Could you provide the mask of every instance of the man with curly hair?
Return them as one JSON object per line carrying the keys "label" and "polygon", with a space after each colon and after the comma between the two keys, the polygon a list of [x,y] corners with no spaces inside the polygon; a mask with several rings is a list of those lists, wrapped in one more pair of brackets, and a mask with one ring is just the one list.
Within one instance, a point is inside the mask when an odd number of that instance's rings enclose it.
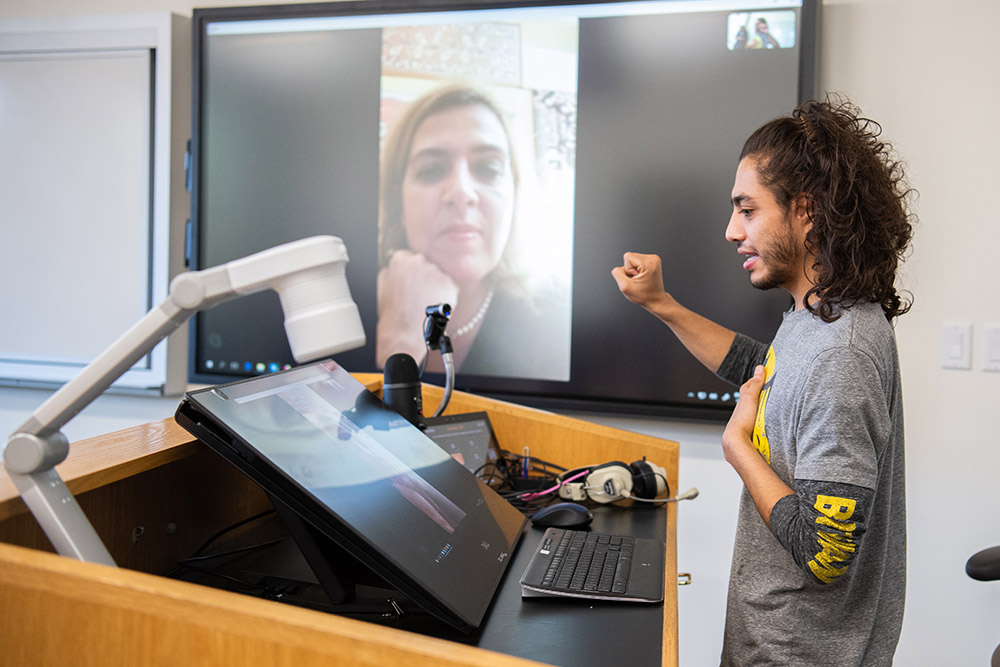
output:
{"label": "man with curly hair", "polygon": [[803,103],[791,115],[764,124],[743,145],[732,194],[733,211],[725,236],[735,244],[752,284],[761,289],[784,288],[794,300],[770,346],[731,331],[680,305],[663,287],[660,257],[626,252],[623,265],[612,270],[622,294],[663,321],[707,368],[740,387],[740,399],[722,437],[723,454],[744,482],[732,564],[722,665],[891,665],[902,623],[905,587],[904,439],[900,373],[892,321],[911,306],[895,289],[896,270],[912,239],[913,216],[907,208],[911,192],[890,146],[879,139],[881,128],[845,100]]}

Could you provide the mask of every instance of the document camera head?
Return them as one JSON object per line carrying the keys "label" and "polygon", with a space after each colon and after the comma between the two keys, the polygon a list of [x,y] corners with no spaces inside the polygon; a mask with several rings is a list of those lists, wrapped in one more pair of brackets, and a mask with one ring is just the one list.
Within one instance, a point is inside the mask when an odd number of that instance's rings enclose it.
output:
{"label": "document camera head", "polygon": [[278,293],[284,314],[286,335],[294,358],[299,363],[328,356],[365,345],[365,336],[357,306],[351,296],[345,273],[348,256],[343,240],[332,236],[316,236],[280,246],[225,264],[232,288],[239,295],[270,288]]}
{"label": "document camera head", "polygon": [[331,236],[315,236],[268,249],[214,268],[180,274],[171,281],[170,300],[174,306],[188,312],[203,310],[236,297],[270,289],[278,293],[284,313],[286,335],[295,360],[301,363],[362,346],[366,341],[358,309],[351,296],[344,269],[348,259],[346,248],[341,239]]}

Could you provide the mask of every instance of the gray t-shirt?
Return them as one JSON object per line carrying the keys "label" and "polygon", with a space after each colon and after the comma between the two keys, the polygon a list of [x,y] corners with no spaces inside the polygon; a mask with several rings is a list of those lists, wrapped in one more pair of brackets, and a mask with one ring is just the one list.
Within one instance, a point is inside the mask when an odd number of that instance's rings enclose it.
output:
{"label": "gray t-shirt", "polygon": [[843,310],[837,321],[828,324],[804,309],[786,313],[771,347],[738,335],[717,375],[737,385],[747,380],[758,363],[767,369],[754,435],[755,446],[774,471],[796,494],[781,499],[772,510],[769,530],[745,489],[742,496],[731,573],[722,665],[890,665],[902,624],[905,588],[905,538],[904,447],[901,387],[895,335],[878,304],[870,303]]}

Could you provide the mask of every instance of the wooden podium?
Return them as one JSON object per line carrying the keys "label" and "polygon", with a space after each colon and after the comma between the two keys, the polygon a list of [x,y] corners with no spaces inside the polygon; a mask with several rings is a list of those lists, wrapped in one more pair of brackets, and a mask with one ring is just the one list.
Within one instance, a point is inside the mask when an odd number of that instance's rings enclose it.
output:
{"label": "wooden podium", "polygon": [[[56,556],[4,470],[0,467],[0,633],[4,664],[61,665],[320,665],[493,666],[536,665],[540,663],[442,639],[165,578],[178,560],[187,556],[219,529],[270,507],[268,499],[255,484],[169,419],[73,443],[68,459],[57,468],[120,567],[114,568]],[[671,490],[677,490],[678,443],[454,391],[446,414],[487,410],[501,446],[516,452],[527,446],[533,456],[571,468],[614,460],[629,462],[645,457],[665,467]],[[665,594],[663,609],[662,665],[677,665],[676,510],[672,502],[667,508]],[[429,412],[442,398],[441,388],[424,385],[424,400]],[[381,374],[356,374],[376,394],[381,392]]]}

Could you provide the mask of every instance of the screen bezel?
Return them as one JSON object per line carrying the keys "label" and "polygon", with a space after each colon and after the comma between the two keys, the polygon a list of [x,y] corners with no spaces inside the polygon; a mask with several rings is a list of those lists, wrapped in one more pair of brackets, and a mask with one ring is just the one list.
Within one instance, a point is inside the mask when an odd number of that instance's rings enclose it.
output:
{"label": "screen bezel", "polygon": [[445,450],[452,454],[443,444],[451,439],[443,433],[437,436],[431,432],[434,428],[460,425],[475,424],[481,422],[485,424],[485,442],[477,442],[476,447],[481,449],[487,460],[484,464],[475,468],[463,461],[462,465],[481,478],[490,472],[483,469],[489,466],[495,466],[502,458],[502,453],[487,412],[473,412],[429,417],[425,419],[425,433]]}

